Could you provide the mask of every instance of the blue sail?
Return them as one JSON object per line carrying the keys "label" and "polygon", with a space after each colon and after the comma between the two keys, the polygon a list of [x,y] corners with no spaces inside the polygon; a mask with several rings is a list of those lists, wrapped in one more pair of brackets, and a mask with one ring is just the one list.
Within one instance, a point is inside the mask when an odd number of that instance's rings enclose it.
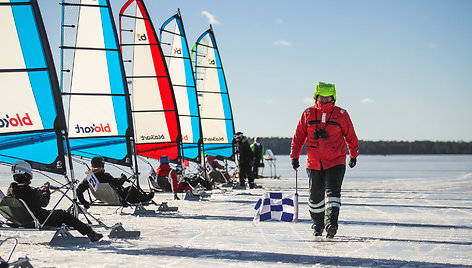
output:
{"label": "blue sail", "polygon": [[200,105],[200,114],[202,126],[203,144],[203,154],[229,159],[234,156],[232,141],[234,133],[234,124],[230,100],[226,81],[221,60],[213,30],[210,26],[210,29],[203,33],[197,40],[195,45],[192,50],[195,67],[196,86]]}
{"label": "blue sail", "polygon": [[126,82],[118,39],[109,1],[105,0],[94,1],[90,0],[62,0],[62,44],[61,48],[62,70],[61,86],[67,121],[71,152],[73,155],[91,158],[97,155],[103,156],[107,162],[128,166],[132,165],[132,151],[131,140],[133,135],[128,87]]}
{"label": "blue sail", "polygon": [[176,100],[181,130],[183,151],[182,156],[187,159],[199,162],[200,158],[202,141],[201,136],[201,126],[195,82],[189,50],[180,12],[165,21],[161,28],[160,33],[161,46],[166,60]]}
{"label": "blue sail", "polygon": [[63,140],[63,131],[65,131],[65,122],[58,81],[48,41],[38,5],[36,0],[12,0],[0,2],[0,36],[2,36],[2,47],[0,51],[0,144],[0,162],[11,164],[19,160],[28,161],[34,169],[61,174],[66,174]]}

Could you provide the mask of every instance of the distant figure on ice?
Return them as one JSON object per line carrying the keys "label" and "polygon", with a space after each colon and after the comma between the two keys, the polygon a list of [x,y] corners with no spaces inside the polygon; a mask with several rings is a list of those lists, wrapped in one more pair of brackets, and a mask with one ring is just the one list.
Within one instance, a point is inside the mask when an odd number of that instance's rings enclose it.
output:
{"label": "distant figure on ice", "polygon": [[[91,170],[100,183],[108,183],[117,191],[120,196],[122,200],[125,200],[130,203],[135,203],[146,202],[150,201],[154,197],[154,193],[152,192],[148,194],[145,193],[141,190],[134,186],[123,187],[123,184],[128,180],[126,175],[122,174],[120,178],[116,178],[107,172],[106,172],[104,167],[105,161],[102,156],[94,156],[91,161]],[[84,179],[77,187],[77,196],[82,205],[86,208],[90,208],[90,203],[85,200],[83,193],[88,190],[90,186],[88,180]],[[87,175],[90,171],[89,169],[86,173]]]}
{"label": "distant figure on ice", "polygon": [[[17,199],[22,199],[27,205],[36,218],[43,224],[51,212],[43,208],[49,204],[50,196],[49,184],[45,184],[43,187],[37,188],[32,188],[30,184],[33,177],[32,169],[30,164],[24,161],[17,161],[12,166],[12,172],[14,181],[10,185],[6,194]],[[64,224],[74,228],[83,235],[87,235],[89,239],[93,242],[100,240],[104,235],[97,233],[88,225],[82,222],[66,211],[65,210],[55,209],[52,213],[45,225],[55,227],[60,227]]]}
{"label": "distant figure on ice", "polygon": [[202,186],[211,188],[211,185],[208,185],[204,179],[198,176],[196,177],[189,177],[186,181],[184,177],[181,182],[177,177],[182,177],[182,166],[177,164],[176,169],[171,168],[169,164],[171,159],[164,155],[160,157],[160,164],[156,171],[157,177],[158,177],[157,182],[159,187],[165,191],[174,193],[174,199],[179,200],[177,193],[181,193],[189,191],[193,196],[193,190],[192,186],[195,187],[200,183]]}
{"label": "distant figure on ice", "polygon": [[235,151],[239,156],[239,174],[240,186],[245,186],[245,179],[248,178],[249,186],[252,190],[255,186],[252,168],[254,164],[254,156],[249,144],[247,137],[244,136],[242,132],[237,132],[234,136],[235,144],[236,148]]}
{"label": "distant figure on ice", "polygon": [[358,140],[352,123],[346,110],[335,106],[336,97],[335,84],[320,82],[316,87],[314,98],[317,103],[304,111],[298,124],[291,145],[291,151],[292,167],[297,170],[299,166],[299,156],[305,141],[307,145],[307,172],[309,179],[310,190],[309,209],[313,222],[314,236],[321,236],[325,228],[328,238],[333,238],[338,229],[338,219],[341,203],[341,187],[346,167],[346,143],[349,150],[350,158],[349,165],[352,169],[356,164],[356,159],[358,155]]}
{"label": "distant figure on ice", "polygon": [[255,179],[259,177],[258,170],[259,172],[259,167],[264,167],[264,153],[265,155],[264,147],[261,143],[261,141],[260,137],[256,137],[252,145],[251,144],[251,149],[254,155],[253,178],[254,177]]}

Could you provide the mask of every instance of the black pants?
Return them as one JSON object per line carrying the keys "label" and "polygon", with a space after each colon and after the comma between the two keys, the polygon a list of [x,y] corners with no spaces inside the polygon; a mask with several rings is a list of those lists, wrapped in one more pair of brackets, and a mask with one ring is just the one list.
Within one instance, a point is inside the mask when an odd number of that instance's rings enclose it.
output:
{"label": "black pants", "polygon": [[[55,210],[47,221],[45,225],[48,226],[57,227],[61,227],[63,223],[64,224],[68,226],[72,227],[78,231],[83,235],[85,235],[91,231],[92,229],[91,227],[85,224],[66,211],[64,210]],[[40,222],[44,222],[45,218],[40,220],[42,221]]]}
{"label": "black pants", "polygon": [[337,228],[338,224],[338,220],[341,203],[340,196],[341,198],[341,188],[346,168],[345,165],[338,165],[325,170],[319,170],[307,169],[307,173],[309,178],[310,198],[309,199],[309,209],[314,225],[315,230],[323,230],[324,226],[331,224]]}
{"label": "black pants", "polygon": [[239,168],[239,172],[240,186],[244,186],[245,184],[245,180],[247,177],[250,187],[253,187],[254,185],[254,181],[252,169],[250,165],[251,164],[240,164]]}
{"label": "black pants", "polygon": [[189,183],[193,188],[197,187],[198,185],[199,184],[204,187],[208,190],[211,190],[212,188],[212,183],[202,177],[203,176],[196,175],[193,176],[184,178],[186,179],[184,180]]}
{"label": "black pants", "polygon": [[167,177],[163,176],[159,176],[157,182],[158,186],[162,189],[167,192],[172,192],[172,187]]}
{"label": "black pants", "polygon": [[253,178],[256,179],[259,177],[259,174],[258,174],[260,163],[256,162],[255,164],[254,162],[253,171]]}

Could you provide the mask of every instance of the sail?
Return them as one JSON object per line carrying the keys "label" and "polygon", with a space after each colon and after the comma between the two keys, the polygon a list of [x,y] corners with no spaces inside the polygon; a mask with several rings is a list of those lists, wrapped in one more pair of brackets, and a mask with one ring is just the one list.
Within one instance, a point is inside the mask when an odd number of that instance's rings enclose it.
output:
{"label": "sail", "polygon": [[62,138],[62,132],[65,128],[65,122],[57,77],[39,8],[36,0],[0,1],[0,36],[2,36],[2,45],[0,51],[0,158],[0,162],[11,164],[19,160],[27,161],[36,169],[65,175],[64,148]]}
{"label": "sail", "polygon": [[234,132],[234,124],[230,100],[227,86],[222,64],[215,37],[211,26],[210,29],[203,33],[197,40],[195,45],[192,50],[192,55],[194,60],[195,68],[196,87],[200,106],[200,114],[202,127],[203,143],[203,150],[204,154],[228,159],[233,157],[233,147],[232,143]]}
{"label": "sail", "polygon": [[165,21],[160,30],[161,47],[165,56],[171,79],[177,104],[182,137],[183,157],[190,160],[199,161],[201,152],[201,125],[200,121],[197,96],[192,65],[182,20],[180,12]]}
{"label": "sail", "polygon": [[180,157],[180,128],[177,111],[177,107],[165,60],[154,28],[144,3],[142,0],[128,0],[120,11],[120,41],[128,83],[132,98],[132,111],[134,122],[136,149],[136,153],[143,156],[158,159],[163,155],[167,155],[171,159],[176,159]]}
{"label": "sail", "polygon": [[132,165],[132,140],[133,135],[128,88],[126,82],[118,39],[109,1],[105,0],[62,0],[62,7],[61,84],[63,100],[69,133],[70,147],[72,155],[91,158],[97,155],[103,156],[107,162],[128,166]]}

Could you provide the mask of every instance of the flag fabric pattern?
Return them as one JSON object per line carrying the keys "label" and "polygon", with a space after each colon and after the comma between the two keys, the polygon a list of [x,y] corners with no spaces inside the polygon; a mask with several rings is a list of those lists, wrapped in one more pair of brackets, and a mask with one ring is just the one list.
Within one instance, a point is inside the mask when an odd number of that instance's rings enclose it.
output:
{"label": "flag fabric pattern", "polygon": [[254,221],[264,221],[269,219],[288,222],[296,221],[296,213],[296,207],[295,194],[290,192],[290,194],[278,192],[265,192],[260,198],[256,204],[254,208],[257,211],[254,217]]}

